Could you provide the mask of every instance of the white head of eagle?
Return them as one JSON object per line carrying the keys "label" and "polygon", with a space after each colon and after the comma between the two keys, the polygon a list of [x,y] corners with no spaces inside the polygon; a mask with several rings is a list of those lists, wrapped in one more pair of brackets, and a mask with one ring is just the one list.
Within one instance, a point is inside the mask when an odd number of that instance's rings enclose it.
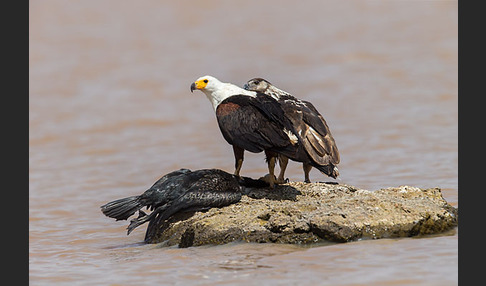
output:
{"label": "white head of eagle", "polygon": [[196,89],[201,90],[207,97],[215,110],[220,103],[225,99],[233,95],[245,95],[255,97],[257,92],[246,90],[235,85],[230,83],[224,83],[220,81],[216,78],[212,76],[207,75],[199,78],[191,84],[191,93]]}

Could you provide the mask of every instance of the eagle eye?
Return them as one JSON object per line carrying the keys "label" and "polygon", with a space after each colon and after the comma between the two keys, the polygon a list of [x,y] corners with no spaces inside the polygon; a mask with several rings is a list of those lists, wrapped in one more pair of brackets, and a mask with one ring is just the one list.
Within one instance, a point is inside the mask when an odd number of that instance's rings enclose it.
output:
{"label": "eagle eye", "polygon": [[208,80],[206,79],[203,80],[204,83],[208,83]]}

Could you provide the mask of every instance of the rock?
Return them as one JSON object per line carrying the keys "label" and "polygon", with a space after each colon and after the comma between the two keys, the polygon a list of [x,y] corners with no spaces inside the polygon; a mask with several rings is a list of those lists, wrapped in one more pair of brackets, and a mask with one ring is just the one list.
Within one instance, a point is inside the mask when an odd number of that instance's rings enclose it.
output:
{"label": "rock", "polygon": [[145,242],[152,243],[164,242],[165,245],[178,245],[182,247],[196,246],[208,244],[222,244],[234,241],[290,243],[311,243],[323,241],[346,242],[364,238],[384,238],[413,236],[439,233],[457,226],[457,209],[445,201],[439,188],[423,189],[407,186],[403,186],[370,191],[343,184],[290,182],[286,184],[279,185],[273,190],[262,188],[246,188],[240,202],[221,208],[213,208],[205,212],[180,213],[159,225],[149,224]]}

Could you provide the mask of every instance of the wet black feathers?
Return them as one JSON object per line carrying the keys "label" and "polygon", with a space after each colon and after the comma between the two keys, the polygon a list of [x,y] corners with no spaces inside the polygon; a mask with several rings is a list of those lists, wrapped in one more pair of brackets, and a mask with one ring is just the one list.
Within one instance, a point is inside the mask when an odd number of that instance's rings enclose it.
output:
{"label": "wet black feathers", "polygon": [[[125,220],[138,211],[140,215],[137,219],[132,219],[128,228],[128,233],[138,226],[156,217],[159,220],[164,220],[179,212],[204,210],[214,207],[221,207],[240,201],[242,192],[241,185],[245,185],[244,181],[230,174],[218,169],[207,169],[192,171],[185,169],[180,169],[164,176],[160,179],[150,188],[142,194],[138,196],[133,196],[113,201],[101,206],[101,210],[106,216],[114,218],[118,220]],[[148,215],[139,210],[145,206],[154,211]],[[249,184],[255,183],[250,180],[246,182]]]}
{"label": "wet black feathers", "polygon": [[140,202],[140,196],[133,196],[113,201],[101,206],[101,211],[107,216],[113,218],[117,220],[126,220],[137,211],[145,206]]}
{"label": "wet black feathers", "polygon": [[101,206],[101,210],[106,216],[120,220],[125,220],[143,207],[147,207],[152,209],[166,202],[171,194],[174,195],[172,191],[178,183],[180,183],[181,179],[180,175],[191,171],[187,169],[179,169],[181,170],[174,171],[163,176],[146,191],[142,194],[138,196],[133,196],[113,201]]}

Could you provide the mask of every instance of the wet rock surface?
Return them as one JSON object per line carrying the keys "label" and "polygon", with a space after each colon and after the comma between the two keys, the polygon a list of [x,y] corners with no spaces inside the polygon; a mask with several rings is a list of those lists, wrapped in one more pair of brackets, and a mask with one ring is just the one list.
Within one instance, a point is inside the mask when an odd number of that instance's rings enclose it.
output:
{"label": "wet rock surface", "polygon": [[457,226],[457,209],[446,202],[438,188],[423,189],[407,186],[388,188],[373,191],[363,190],[352,186],[340,184],[291,182],[286,184],[279,185],[273,190],[266,188],[246,188],[240,202],[221,208],[213,208],[204,212],[180,213],[159,224],[149,223],[145,239],[146,243],[157,243],[162,242],[166,245],[178,245],[182,247],[196,246],[208,244],[222,244],[234,241],[286,243],[304,244],[324,241],[345,242],[363,238],[377,238],[405,237],[439,233]]}

